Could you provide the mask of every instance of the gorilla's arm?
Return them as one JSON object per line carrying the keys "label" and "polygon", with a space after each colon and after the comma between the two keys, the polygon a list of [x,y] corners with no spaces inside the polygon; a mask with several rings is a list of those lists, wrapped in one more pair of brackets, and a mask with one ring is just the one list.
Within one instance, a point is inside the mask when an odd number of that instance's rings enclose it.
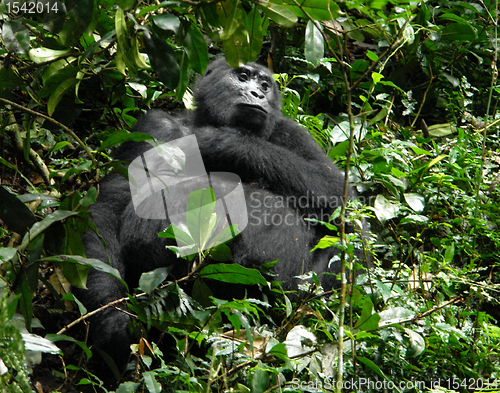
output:
{"label": "gorilla's arm", "polygon": [[207,171],[225,171],[230,170],[238,174],[244,182],[263,181],[266,188],[279,194],[287,196],[292,195],[298,197],[307,196],[310,207],[322,208],[329,207],[333,209],[339,205],[340,200],[327,202],[329,197],[343,195],[344,181],[344,175],[324,154],[310,135],[299,126],[291,122],[285,121],[277,125],[270,140],[266,140],[226,127],[221,128],[205,127],[195,130],[201,152]]}

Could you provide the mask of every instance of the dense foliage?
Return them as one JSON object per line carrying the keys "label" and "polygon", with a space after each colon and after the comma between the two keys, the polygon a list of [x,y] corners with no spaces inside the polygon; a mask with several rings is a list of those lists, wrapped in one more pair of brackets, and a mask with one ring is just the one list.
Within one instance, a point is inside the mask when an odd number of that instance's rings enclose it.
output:
{"label": "dense foliage", "polygon": [[[353,391],[386,391],[416,392],[444,388],[454,391],[500,391],[499,330],[499,174],[498,1],[317,0],[221,1],[48,0],[43,2],[2,0],[0,7],[0,167],[0,391],[106,391],[87,361],[94,355],[85,338],[84,309],[68,291],[70,285],[83,285],[89,265],[113,273],[106,264],[84,258],[81,236],[89,227],[87,208],[96,200],[98,180],[110,170],[123,171],[122,165],[111,158],[112,148],[137,136],[126,131],[151,106],[173,111],[193,107],[189,86],[212,58],[223,54],[232,66],[255,59],[271,67],[282,90],[284,113],[306,127],[357,188],[361,202],[337,213],[352,222],[368,219],[372,232],[351,235],[335,231],[318,246],[342,248],[345,257],[331,262],[358,267],[362,273],[338,290],[305,285],[301,302],[278,291],[273,302],[249,298],[239,300],[197,299],[166,278],[164,269],[146,274],[128,305],[137,316],[135,356],[116,391],[238,391],[242,392]],[[206,276],[226,283],[241,275],[251,283],[263,283],[261,274],[240,271],[238,266],[207,267]],[[354,247],[362,239],[369,244],[363,252],[373,255],[374,267],[366,271],[354,262]],[[152,325],[172,339],[165,352],[146,331]]]}

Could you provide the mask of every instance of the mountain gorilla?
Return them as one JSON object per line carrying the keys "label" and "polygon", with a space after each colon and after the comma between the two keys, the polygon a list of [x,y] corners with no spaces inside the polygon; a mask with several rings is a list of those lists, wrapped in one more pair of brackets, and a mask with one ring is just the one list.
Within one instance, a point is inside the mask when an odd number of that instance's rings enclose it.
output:
{"label": "mountain gorilla", "polygon": [[[282,116],[280,93],[271,73],[262,66],[252,63],[233,69],[222,58],[210,64],[204,76],[195,86],[196,110],[181,117],[172,117],[161,111],[152,111],[142,118],[132,130],[146,133],[161,141],[167,142],[192,134],[196,136],[206,172],[225,171],[234,173],[241,178],[248,212],[248,226],[229,243],[234,262],[247,267],[257,266],[279,259],[275,267],[277,279],[283,282],[283,289],[297,289],[297,276],[310,271],[317,272],[324,288],[330,290],[337,280],[332,274],[321,274],[325,272],[339,272],[338,263],[328,264],[335,252],[331,249],[310,251],[327,232],[324,226],[303,220],[309,217],[327,221],[335,209],[341,204],[344,185],[344,175],[322,151],[308,132],[293,121]],[[96,233],[88,231],[84,238],[86,256],[110,263],[133,289],[142,273],[163,266],[172,266],[171,278],[181,278],[187,274],[187,263],[165,248],[167,241],[158,237],[158,233],[170,225],[170,219],[145,219],[137,215],[132,202],[128,180],[117,174],[111,174],[102,182],[98,199],[91,209],[93,219],[98,231],[107,243],[106,249]],[[96,316],[91,322],[91,338],[94,344],[108,352],[119,365],[124,365],[129,353],[130,338],[126,327],[129,316],[115,309],[107,309]],[[88,290],[75,289],[76,295],[90,311],[126,295],[124,287],[114,277],[91,269],[87,282]],[[124,143],[117,153],[118,159],[130,162],[151,148],[148,143]],[[145,207],[152,212],[162,208],[157,199],[151,202],[145,201]],[[355,197],[353,191],[349,189],[349,198]]]}

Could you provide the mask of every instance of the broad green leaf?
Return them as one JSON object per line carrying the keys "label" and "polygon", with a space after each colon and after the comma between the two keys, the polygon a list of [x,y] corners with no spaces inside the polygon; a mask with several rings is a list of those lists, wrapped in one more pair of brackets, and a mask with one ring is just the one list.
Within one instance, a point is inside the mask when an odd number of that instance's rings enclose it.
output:
{"label": "broad green leaf", "polygon": [[427,164],[426,169],[429,169],[437,163],[448,156],[449,155],[440,155],[432,160]]}
{"label": "broad green leaf", "polygon": [[366,56],[367,54],[367,57],[371,60],[375,62],[379,60],[379,56],[373,52],[369,50],[368,49]]}
{"label": "broad green leaf", "polygon": [[373,304],[370,297],[366,297],[363,303],[362,313],[355,326],[355,328],[366,331],[374,330],[378,328],[379,324],[380,316],[377,314],[373,314]]}
{"label": "broad green leaf", "polygon": [[298,19],[295,13],[288,8],[284,6],[276,4],[259,2],[257,4],[268,17],[275,22],[280,25],[284,27],[292,27],[296,24]]}
{"label": "broad green leaf", "polygon": [[266,30],[269,23],[269,19],[262,16],[259,11],[258,7],[253,7],[247,17],[246,27],[248,31],[249,47],[249,58],[253,59],[257,58],[260,53],[262,49],[263,42],[263,38]]}
{"label": "broad green leaf", "polygon": [[179,17],[173,14],[167,13],[156,15],[151,19],[154,24],[162,30],[171,31],[177,34],[180,30],[181,24]]}
{"label": "broad green leaf", "polygon": [[62,354],[61,350],[51,341],[35,334],[29,333],[21,333],[25,346],[26,351],[37,351],[45,353],[58,354]]}
{"label": "broad green leaf", "polygon": [[410,146],[413,151],[418,155],[422,154],[427,155],[432,155],[432,153],[424,149],[420,148],[416,146]]}
{"label": "broad green leaf", "polygon": [[403,328],[410,338],[410,346],[407,350],[407,356],[411,357],[415,357],[421,354],[425,349],[425,341],[423,337],[419,334],[407,328]]}
{"label": "broad green leaf", "polygon": [[17,88],[21,90],[25,90],[24,82],[12,69],[2,68],[0,70],[0,95],[3,91],[5,98],[10,98],[11,91]]}
{"label": "broad green leaf", "polygon": [[460,24],[470,26],[470,23],[466,20],[459,16],[455,14],[449,13],[444,13],[440,15],[439,14],[439,19],[449,20],[452,21],[457,22]]}
{"label": "broad green leaf", "polygon": [[144,133],[138,132],[130,132],[123,130],[118,130],[109,136],[101,145],[98,149],[98,151],[103,151],[109,148],[130,140],[137,142],[147,141],[154,139],[149,135]]}
{"label": "broad green leaf", "polygon": [[197,72],[201,74],[204,72],[208,63],[208,51],[206,42],[203,35],[194,23],[190,23],[186,31],[184,39],[184,46],[187,53],[189,57],[189,66]]}
{"label": "broad green leaf", "polygon": [[4,19],[2,30],[2,39],[5,46],[9,51],[20,54],[27,54],[29,50],[30,46],[30,37],[28,28],[18,20],[5,21]]}
{"label": "broad green leaf", "polygon": [[121,383],[120,384],[118,388],[117,387],[116,393],[125,393],[136,392],[140,385],[140,383],[133,382],[129,381]]}
{"label": "broad green leaf", "polygon": [[[120,281],[123,285],[128,286],[121,278],[119,271],[108,264],[99,260],[95,259],[87,258],[75,255],[62,255],[60,256],[44,258],[45,262],[46,261],[55,263],[59,265],[70,264],[75,264],[87,267],[91,267],[97,270],[111,275]],[[71,284],[78,287],[85,288],[84,286],[77,284],[77,280],[73,280],[69,277],[65,275],[65,276]],[[73,277],[75,279],[77,278]]]}
{"label": "broad green leaf", "polygon": [[388,379],[386,376],[374,362],[369,359],[359,356],[357,356],[356,359],[357,360],[362,363],[367,367],[377,374],[377,375],[386,380]]}
{"label": "broad green leaf", "polygon": [[443,124],[436,124],[428,127],[429,136],[430,135],[436,137],[440,137],[449,135],[458,132],[458,129],[455,123],[445,123]]}
{"label": "broad green leaf", "polygon": [[419,213],[420,213],[424,210],[425,206],[425,197],[419,194],[415,193],[406,193],[405,192],[404,197],[409,206],[415,211]]}
{"label": "broad green leaf", "polygon": [[148,69],[150,68],[148,64],[146,62],[139,50],[139,46],[138,37],[136,36],[131,39],[131,44],[132,48],[131,49],[132,55],[135,61],[135,65],[140,69]]}
{"label": "broad green leaf", "polygon": [[[231,251],[230,247],[225,244],[220,244],[210,249],[210,258],[215,261],[220,262],[229,262],[233,260],[232,252]],[[225,235],[221,235],[222,238]],[[227,229],[229,228],[224,228]]]}
{"label": "broad green leaf", "polygon": [[372,72],[372,78],[375,84],[379,83],[384,77],[382,74],[376,72]]}
{"label": "broad green leaf", "polygon": [[15,248],[5,247],[1,247],[0,250],[0,260],[3,261],[8,261],[12,259],[17,253],[17,249]]}
{"label": "broad green leaf", "polygon": [[452,23],[452,24],[445,26],[441,31],[443,41],[452,41],[469,42],[475,40],[477,36],[476,31],[468,24],[465,25],[460,23]]}
{"label": "broad green leaf", "polygon": [[376,198],[374,205],[375,214],[380,221],[384,222],[395,217],[400,209],[400,203],[395,203],[387,199],[384,195],[379,194]]}
{"label": "broad green leaf", "polygon": [[28,242],[38,236],[44,231],[51,225],[56,222],[58,222],[66,219],[69,217],[74,216],[78,214],[77,212],[61,210],[56,210],[56,211],[48,215],[42,220],[34,224],[31,228],[29,232],[24,236],[23,241],[23,247],[25,242]]}
{"label": "broad green leaf", "polygon": [[222,8],[226,17],[224,25],[224,29],[220,37],[222,40],[226,40],[232,36],[240,25],[242,18],[243,20],[244,13],[241,7],[239,0],[236,0],[236,2],[232,2],[228,0],[221,3]]}
{"label": "broad green leaf", "polygon": [[250,52],[248,49],[248,34],[244,26],[239,26],[234,33],[234,34],[222,42],[224,50],[227,63],[233,67],[237,67],[250,61],[251,59],[249,58]]}
{"label": "broad green leaf", "polygon": [[340,239],[339,237],[331,236],[324,236],[318,243],[311,251],[312,252],[317,249],[323,249],[327,248],[334,247],[339,244],[340,244]]}
{"label": "broad green leaf", "polygon": [[315,65],[324,57],[324,40],[322,35],[315,25],[312,21],[308,21],[305,32],[305,48],[304,48],[306,60],[310,62]]}
{"label": "broad green leaf", "polygon": [[[320,21],[328,21],[337,18],[340,14],[340,7],[332,0],[298,0],[298,2],[302,8],[312,19]],[[270,0],[276,4],[282,4],[294,12],[298,17],[307,18],[303,11],[296,4],[293,0]]]}
{"label": "broad green leaf", "polygon": [[[119,7],[116,12],[115,19],[115,25],[117,44],[117,57],[119,53],[121,59],[129,69],[129,71],[134,71],[136,67],[135,66],[135,60],[132,51],[132,46],[129,37],[129,33],[127,29],[124,11]],[[125,70],[121,69],[122,73]]]}
{"label": "broad green leaf", "polygon": [[453,243],[451,245],[447,247],[445,253],[445,257],[444,259],[447,264],[451,264],[452,263],[455,252],[455,247]]}
{"label": "broad green leaf", "polygon": [[11,230],[23,236],[29,228],[31,228],[37,221],[32,211],[14,194],[8,191],[4,186],[0,186],[0,218],[7,226]]}
{"label": "broad green leaf", "polygon": [[160,383],[154,378],[158,375],[156,371],[147,371],[142,373],[142,377],[144,381],[144,383],[149,393],[159,393],[162,391],[162,387]]}
{"label": "broad green leaf", "polygon": [[414,317],[416,315],[413,311],[406,309],[402,307],[395,307],[382,311],[378,313],[380,317],[379,327],[385,327],[389,325],[396,324],[406,321]]}
{"label": "broad green leaf", "polygon": [[128,10],[134,6],[135,0],[116,0],[116,4],[122,9],[124,10]]}
{"label": "broad green leaf", "polygon": [[214,214],[215,204],[215,195],[212,188],[209,187],[191,192],[188,198],[186,217],[186,224],[190,234],[197,245],[202,249],[206,249],[205,246],[213,234],[218,222],[216,214]]}
{"label": "broad green leaf", "polygon": [[66,93],[71,89],[76,86],[80,79],[74,78],[69,78],[60,84],[54,92],[50,97],[47,104],[47,109],[49,116],[52,116],[58,104]]}
{"label": "broad green leaf", "polygon": [[142,274],[139,280],[139,286],[141,290],[149,294],[151,294],[168,276],[170,268],[166,267],[161,267],[163,268],[158,268],[152,271],[146,272]]}
{"label": "broad green leaf", "polygon": [[145,48],[150,60],[150,62],[159,79],[168,87],[172,89],[175,89],[179,83],[180,71],[176,56],[173,48],[159,37],[146,31],[143,34]]}
{"label": "broad green leaf", "polygon": [[429,218],[427,216],[421,215],[411,214],[401,219],[400,223],[403,224],[409,223],[411,224],[420,223],[422,224],[428,222]]}
{"label": "broad green leaf", "polygon": [[32,61],[38,64],[52,61],[59,58],[64,56],[70,53],[69,49],[62,50],[58,50],[41,47],[39,48],[31,49],[29,52],[29,56]]}
{"label": "broad green leaf", "polygon": [[358,321],[355,326],[356,327],[357,327],[366,321],[373,313],[373,304],[370,297],[366,297],[363,303],[363,306],[361,315]]}
{"label": "broad green leaf", "polygon": [[201,270],[199,274],[201,277],[234,284],[253,285],[259,284],[263,285],[267,285],[267,282],[257,269],[247,268],[237,264],[210,264]]}

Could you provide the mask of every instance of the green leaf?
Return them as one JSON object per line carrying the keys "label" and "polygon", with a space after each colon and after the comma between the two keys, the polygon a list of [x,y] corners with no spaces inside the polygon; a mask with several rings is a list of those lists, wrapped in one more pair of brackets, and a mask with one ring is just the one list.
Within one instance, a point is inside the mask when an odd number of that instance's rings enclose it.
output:
{"label": "green leaf", "polygon": [[143,34],[145,47],[152,66],[158,77],[166,86],[172,89],[175,89],[179,83],[180,71],[175,53],[172,47],[166,42],[154,34],[150,34],[147,30]]}
{"label": "green leaf", "polygon": [[7,226],[11,230],[23,236],[27,230],[37,222],[33,213],[24,203],[20,201],[16,195],[8,191],[4,186],[0,186],[0,218]]}
{"label": "green leaf", "polygon": [[419,334],[409,329],[405,328],[403,328],[410,338],[410,346],[407,350],[407,356],[411,357],[415,357],[421,354],[425,349],[425,341],[423,337]]}
{"label": "green leaf", "polygon": [[143,380],[148,392],[151,393],[159,393],[162,391],[162,387],[160,383],[156,380],[155,376],[157,375],[157,371],[147,371],[142,373]]}
{"label": "green leaf", "polygon": [[458,129],[455,123],[445,123],[443,124],[436,124],[428,127],[429,136],[430,135],[436,137],[440,137],[449,135],[458,132]]}
{"label": "green leaf", "polygon": [[[60,265],[69,264],[75,264],[87,267],[91,267],[97,270],[111,275],[117,279],[123,284],[127,287],[127,284],[122,279],[118,270],[106,263],[96,259],[92,259],[79,256],[75,255],[62,255],[60,256],[44,258],[45,261],[52,262]],[[65,276],[72,285],[82,288],[87,288],[81,284],[78,277],[71,277]]]}
{"label": "green leaf", "polygon": [[193,69],[197,72],[201,74],[203,73],[208,63],[208,51],[206,42],[203,35],[194,23],[190,23],[186,31],[184,39],[184,46],[187,53],[189,57],[189,67]]}
{"label": "green leaf", "polygon": [[[120,61],[124,62],[131,72],[135,71],[135,60],[134,56],[132,52],[132,46],[131,42],[129,38],[129,33],[127,29],[124,11],[119,7],[116,12],[115,19],[115,25],[117,44],[117,57],[119,56]],[[122,74],[125,71],[120,67]]]}
{"label": "green leaf", "polygon": [[470,23],[466,20],[459,16],[455,14],[449,13],[444,13],[440,15],[439,14],[439,19],[448,20],[452,21],[457,22],[464,25],[470,26]]}
{"label": "green leaf", "polygon": [[287,7],[281,5],[270,3],[259,2],[257,4],[268,17],[275,22],[280,25],[284,27],[292,27],[296,24],[298,19],[295,13]]}
{"label": "green leaf", "polygon": [[445,253],[445,257],[444,259],[447,264],[451,264],[452,263],[455,252],[455,247],[453,243],[451,245],[447,247]]}
{"label": "green leaf", "polygon": [[169,272],[171,269],[167,267],[161,267],[163,268],[158,268],[152,271],[143,273],[139,280],[139,286],[141,290],[149,294],[151,294],[168,276]]}
{"label": "green leaf", "polygon": [[210,258],[215,261],[220,262],[228,262],[233,260],[233,259],[232,253],[230,247],[225,244],[220,244],[210,249]]}
{"label": "green leaf", "polygon": [[58,86],[54,92],[50,97],[47,104],[47,108],[49,116],[52,116],[57,106],[67,92],[75,86],[76,86],[80,79],[74,78],[68,78]]}
{"label": "green leaf", "polygon": [[[332,0],[298,0],[299,3],[304,11],[308,13],[313,20],[324,21],[328,21],[337,18],[340,14],[340,7]],[[276,4],[283,4],[295,13],[298,17],[307,18],[304,12],[296,4],[293,0],[270,0]]]}
{"label": "green leaf", "polygon": [[240,0],[237,0],[234,2],[227,0],[221,3],[222,7],[221,11],[224,13],[220,16],[220,21],[224,20],[224,28],[220,36],[221,40],[226,40],[234,34],[236,30],[240,25],[244,14],[240,4]]}
{"label": "green leaf", "polygon": [[23,340],[25,344],[25,349],[28,351],[38,351],[44,353],[58,354],[62,355],[62,351],[51,341],[35,334],[29,333],[21,333]]}
{"label": "green leaf", "polygon": [[379,56],[373,52],[369,50],[368,49],[366,56],[367,54],[367,57],[371,60],[375,62],[379,60]]}
{"label": "green leaf", "polygon": [[27,54],[29,50],[30,46],[30,40],[29,31],[26,26],[21,23],[17,20],[10,21],[4,21],[2,29],[2,38],[6,48],[10,51],[15,53],[22,54]]}
{"label": "green leaf", "polygon": [[379,376],[382,378],[387,380],[388,379],[386,376],[374,362],[366,358],[359,356],[357,356],[356,359],[357,360],[364,364],[367,367],[377,374]]}
{"label": "green leaf", "polygon": [[237,264],[210,264],[201,270],[200,277],[235,284],[254,285],[258,284],[267,285],[267,282],[257,269],[247,268]]}
{"label": "green leaf", "polygon": [[400,208],[400,203],[395,203],[387,199],[384,195],[379,194],[376,198],[374,205],[375,214],[380,221],[384,222],[397,216]]}
{"label": "green leaf", "polygon": [[5,247],[1,247],[0,250],[0,260],[5,262],[8,261],[12,260],[17,253],[17,249],[15,248]]}
{"label": "green leaf", "polygon": [[324,249],[332,247],[334,247],[339,244],[340,244],[340,237],[330,236],[327,235],[322,238],[318,243],[311,251],[312,252],[317,249]]}
{"label": "green leaf", "polygon": [[186,217],[186,225],[193,239],[200,249],[206,249],[205,246],[212,235],[217,225],[218,220],[216,215],[214,214],[215,204],[215,195],[212,188],[209,187],[191,192],[188,198]]}
{"label": "green leaf", "polygon": [[373,314],[373,304],[370,298],[366,297],[363,303],[362,313],[355,326],[355,328],[366,331],[374,330],[378,328],[379,324],[380,316],[377,314]]}
{"label": "green leaf", "polygon": [[314,21],[309,20],[306,26],[305,35],[305,54],[306,60],[310,62],[315,65],[324,57],[324,40],[322,35],[313,22]]}
{"label": "green leaf", "polygon": [[251,60],[249,57],[250,53],[248,49],[247,36],[247,32],[244,26],[239,26],[237,30],[229,37],[222,42],[225,54],[226,59],[228,64],[233,67],[237,67],[242,64],[244,64]]}
{"label": "green leaf", "polygon": [[29,56],[32,61],[38,64],[52,61],[64,56],[70,53],[70,49],[62,50],[58,50],[41,47],[39,48],[31,49],[29,52]]}
{"label": "green leaf", "polygon": [[248,31],[249,49],[249,58],[253,59],[257,58],[260,53],[262,49],[263,42],[263,38],[269,22],[269,19],[262,16],[258,9],[258,7],[254,7],[247,16],[247,20],[246,27]]}
{"label": "green leaf", "polygon": [[101,145],[98,149],[98,151],[104,151],[110,147],[115,146],[129,140],[137,142],[152,140],[154,138],[147,134],[139,132],[130,132],[123,130],[118,130],[109,136]]}
{"label": "green leaf", "polygon": [[140,385],[140,383],[139,383],[128,381],[129,382],[124,382],[120,384],[116,391],[116,393],[125,393],[136,392]]}
{"label": "green leaf", "polygon": [[134,6],[135,0],[116,0],[116,4],[122,9],[124,10],[128,10],[132,8]]}
{"label": "green leaf", "polygon": [[442,41],[460,41],[469,42],[475,40],[477,36],[476,32],[469,24],[453,23],[446,26],[441,30],[442,36]]}
{"label": "green leaf", "polygon": [[416,315],[413,311],[406,309],[402,307],[394,307],[387,310],[382,311],[378,313],[380,317],[379,327],[385,327],[389,325],[401,323],[414,317]]}
{"label": "green leaf", "polygon": [[375,84],[379,83],[384,77],[382,74],[376,72],[372,72],[372,78]]}
{"label": "green leaf", "polygon": [[157,15],[151,19],[155,26],[163,30],[171,31],[177,34],[180,30],[181,22],[178,16],[168,13]]}
{"label": "green leaf", "polygon": [[420,148],[416,146],[411,146],[411,149],[418,155],[422,154],[427,155],[432,155],[432,153],[424,149]]}
{"label": "green leaf", "polygon": [[419,194],[415,193],[406,193],[405,192],[404,197],[409,206],[415,211],[419,213],[423,211],[425,207],[425,197]]}

